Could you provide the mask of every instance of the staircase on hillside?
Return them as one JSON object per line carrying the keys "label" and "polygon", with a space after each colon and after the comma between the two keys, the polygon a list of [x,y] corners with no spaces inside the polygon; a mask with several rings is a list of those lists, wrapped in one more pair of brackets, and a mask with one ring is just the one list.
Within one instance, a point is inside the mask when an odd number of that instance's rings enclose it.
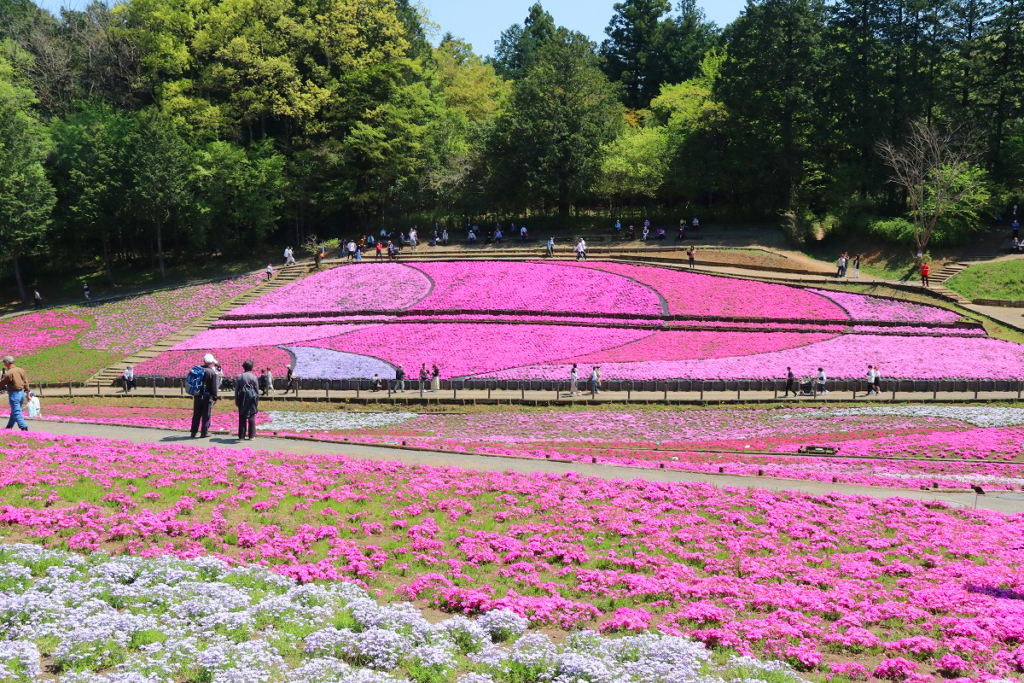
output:
{"label": "staircase on hillside", "polygon": [[126,365],[135,366],[160,354],[177,344],[187,340],[207,329],[225,313],[253,301],[274,290],[296,281],[312,271],[312,265],[305,263],[301,263],[281,268],[269,282],[265,280],[255,287],[227,301],[190,325],[149,347],[122,359],[116,363],[99,371],[85,383],[92,386],[98,382],[105,387],[118,383]]}
{"label": "staircase on hillside", "polygon": [[1006,240],[1006,228],[1000,228],[985,232],[973,237],[971,242],[962,252],[960,261],[967,263],[992,260],[1002,255],[1001,249]]}

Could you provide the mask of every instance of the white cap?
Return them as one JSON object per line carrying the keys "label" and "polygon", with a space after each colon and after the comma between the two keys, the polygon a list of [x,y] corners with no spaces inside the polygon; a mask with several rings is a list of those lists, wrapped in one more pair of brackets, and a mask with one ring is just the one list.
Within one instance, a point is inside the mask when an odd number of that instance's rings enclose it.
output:
{"label": "white cap", "polygon": [[214,357],[211,353],[207,353],[204,357],[204,363],[207,364],[211,364],[216,362]]}

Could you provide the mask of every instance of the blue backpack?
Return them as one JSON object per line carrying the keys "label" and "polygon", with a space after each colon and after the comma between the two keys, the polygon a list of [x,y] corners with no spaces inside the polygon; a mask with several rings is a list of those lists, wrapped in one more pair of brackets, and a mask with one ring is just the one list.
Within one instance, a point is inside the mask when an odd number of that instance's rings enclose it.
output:
{"label": "blue backpack", "polygon": [[203,382],[205,374],[205,367],[196,365],[192,367],[189,371],[186,377],[186,385],[185,389],[187,394],[191,396],[196,396],[203,393]]}

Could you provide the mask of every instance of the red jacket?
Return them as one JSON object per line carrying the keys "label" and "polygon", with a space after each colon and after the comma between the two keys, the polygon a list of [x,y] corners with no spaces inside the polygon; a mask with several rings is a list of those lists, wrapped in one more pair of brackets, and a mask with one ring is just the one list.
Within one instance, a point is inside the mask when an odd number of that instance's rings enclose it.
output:
{"label": "red jacket", "polygon": [[926,277],[929,273],[929,265],[926,263],[921,265],[921,274]]}

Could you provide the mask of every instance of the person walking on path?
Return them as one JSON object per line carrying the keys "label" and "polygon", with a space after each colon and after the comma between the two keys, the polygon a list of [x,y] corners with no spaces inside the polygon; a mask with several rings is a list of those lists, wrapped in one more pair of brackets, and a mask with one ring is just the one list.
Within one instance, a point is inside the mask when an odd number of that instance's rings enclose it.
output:
{"label": "person walking on path", "polygon": [[375,248],[376,254],[375,261],[383,261],[383,248],[382,243],[378,241]]}
{"label": "person walking on path", "polygon": [[84,283],[83,291],[85,300],[90,301],[91,299],[91,291],[88,282]]}
{"label": "person walking on path", "polygon": [[439,392],[439,379],[440,371],[436,363],[432,366],[431,381],[431,390],[434,394]]}
{"label": "person walking on path", "polygon": [[26,394],[29,384],[28,376],[24,369],[15,366],[13,357],[9,355],[3,358],[4,373],[0,381],[0,391],[4,390],[8,391],[8,399],[10,407],[10,416],[6,428],[11,429],[16,423],[22,431],[27,431],[28,427],[22,413],[22,404],[26,402]]}
{"label": "person walking on path", "polygon": [[577,364],[573,363],[570,375],[570,392],[571,396],[576,396],[580,394],[578,385],[579,379],[579,374]]}
{"label": "person walking on path", "polygon": [[830,394],[826,387],[827,378],[825,373],[822,367],[819,367],[817,376],[816,380],[818,393],[823,394]]}
{"label": "person walking on path", "polygon": [[868,366],[866,377],[867,385],[867,391],[865,395],[868,396],[874,394],[875,371],[872,365],[869,364]]}
{"label": "person walking on path", "polygon": [[125,394],[129,394],[130,390],[136,388],[136,384],[134,374],[134,368],[129,364],[125,369],[122,376],[123,378],[124,390]]}
{"label": "person walking on path", "polygon": [[692,270],[695,269],[695,252],[696,254],[695,246],[691,245],[691,246],[687,252],[689,268]]}
{"label": "person walking on path", "polygon": [[268,264],[266,271],[267,280],[268,282],[272,279],[273,275],[273,269],[271,264]]}
{"label": "person walking on path", "polygon": [[267,395],[275,395],[274,379],[273,372],[269,366],[266,370],[267,391]]}
{"label": "person walking on path", "polygon": [[874,394],[880,394],[881,388],[881,379],[880,366],[876,364],[874,367],[872,383],[872,389]]}
{"label": "person walking on path", "polygon": [[921,277],[922,285],[926,288],[930,288],[929,279],[929,274],[930,270],[929,266],[927,262],[922,262],[921,269]]}
{"label": "person walking on path", "polygon": [[791,391],[795,397],[798,396],[798,392],[795,386],[795,376],[791,367],[787,367],[787,371],[786,384],[784,398],[788,398]]}
{"label": "person walking on path", "polygon": [[839,256],[836,263],[837,269],[836,278],[843,278],[844,264],[844,259],[842,255]]}
{"label": "person walking on path", "polygon": [[259,394],[259,382],[253,371],[253,360],[245,360],[242,365],[243,372],[237,376],[234,382],[235,403],[238,410],[238,440],[252,439],[255,435],[255,419],[258,412]]}
{"label": "person walking on path", "polygon": [[34,308],[39,311],[42,307],[42,297],[38,289],[34,289]]}
{"label": "person walking on path", "polygon": [[553,257],[554,243],[553,237],[549,237],[546,244],[547,252],[547,257]]}
{"label": "person walking on path", "polygon": [[42,416],[40,400],[36,395],[34,391],[30,391],[28,395],[27,408],[28,412],[27,419],[36,419]]}
{"label": "person walking on path", "polygon": [[294,383],[294,373],[291,364],[286,365],[286,385],[285,389],[286,393],[292,390]]}
{"label": "person walking on path", "polygon": [[397,393],[398,391],[405,392],[405,372],[403,367],[400,365],[396,368],[394,389]]}
{"label": "person walking on path", "polygon": [[204,374],[201,391],[193,396],[193,412],[190,433],[192,438],[196,438],[198,432],[202,438],[208,437],[213,405],[218,400],[219,378],[214,368],[216,361],[212,354],[206,353],[203,359]]}

